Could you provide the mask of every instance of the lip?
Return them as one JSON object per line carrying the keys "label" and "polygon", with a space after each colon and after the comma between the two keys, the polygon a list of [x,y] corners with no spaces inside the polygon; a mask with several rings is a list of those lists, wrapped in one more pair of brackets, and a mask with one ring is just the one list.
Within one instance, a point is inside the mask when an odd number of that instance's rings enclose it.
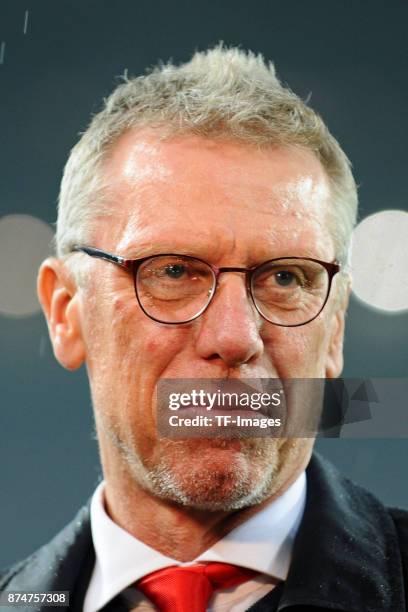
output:
{"label": "lip", "polygon": [[[237,415],[244,417],[253,417],[282,418],[286,410],[284,393],[279,401],[273,398],[273,394],[282,393],[282,383],[280,379],[271,379],[275,382],[270,385],[270,379],[258,379],[228,378],[226,379],[163,379],[158,396],[158,415],[181,414],[186,417],[201,415]],[[269,399],[262,396],[269,395]]]}
{"label": "lip", "polygon": [[173,414],[182,413],[185,418],[196,416],[209,416],[222,415],[235,417],[239,416],[247,418],[249,417],[254,418],[266,417],[269,418],[276,418],[281,415],[276,413],[272,414],[267,408],[263,407],[257,410],[248,408],[244,408],[236,406],[227,407],[223,406],[224,407],[215,406],[208,410],[205,406],[197,406],[190,404],[192,405],[183,406],[175,410],[169,411]]}
{"label": "lip", "polygon": [[[213,422],[212,430],[220,429],[226,431],[237,430],[251,430],[258,429],[258,425],[251,424],[257,419],[275,419],[279,418],[282,424],[276,427],[270,426],[274,431],[280,431],[285,422],[282,418],[282,414],[263,414],[260,410],[227,408],[218,408],[207,410],[205,408],[193,406],[188,406],[175,411],[171,411],[171,416],[177,415],[182,419],[193,419],[197,417],[201,417],[201,419],[208,418],[207,422]],[[202,420],[197,429],[207,430],[210,431],[210,428]],[[239,418],[249,420],[244,424],[239,422]],[[222,421],[220,417],[229,417],[230,421]],[[181,428],[185,426],[181,423]],[[166,419],[170,414],[168,413]]]}
{"label": "lip", "polygon": [[[218,438],[231,440],[236,439],[266,437],[280,437],[286,424],[282,414],[265,415],[258,411],[246,408],[234,409],[217,408],[209,410],[202,407],[192,406],[186,406],[181,409],[175,410],[165,410],[158,415],[158,433],[163,437],[178,439],[203,438],[214,439]],[[267,419],[272,419],[268,423]]]}

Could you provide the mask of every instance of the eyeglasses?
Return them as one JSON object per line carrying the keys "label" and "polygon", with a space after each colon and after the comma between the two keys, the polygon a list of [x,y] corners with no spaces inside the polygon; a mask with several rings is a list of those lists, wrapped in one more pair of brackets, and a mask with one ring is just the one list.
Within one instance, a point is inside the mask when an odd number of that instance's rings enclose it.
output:
{"label": "eyeglasses", "polygon": [[137,300],[144,313],[154,321],[167,324],[181,324],[190,322],[199,317],[207,309],[215,294],[220,274],[228,272],[242,273],[246,275],[246,286],[256,309],[263,318],[276,326],[293,327],[304,325],[314,320],[323,309],[328,299],[333,278],[340,269],[339,262],[330,263],[311,258],[293,257],[282,257],[269,260],[253,268],[229,267],[216,267],[200,259],[191,256],[174,254],[160,254],[132,260],[108,253],[96,248],[76,245],[72,248],[71,252],[79,252],[114,263],[132,274]]}

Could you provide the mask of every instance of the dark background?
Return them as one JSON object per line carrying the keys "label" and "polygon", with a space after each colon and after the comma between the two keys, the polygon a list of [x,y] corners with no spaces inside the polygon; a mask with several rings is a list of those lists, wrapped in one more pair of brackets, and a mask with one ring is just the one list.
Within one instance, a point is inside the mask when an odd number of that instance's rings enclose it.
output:
{"label": "dark background", "polygon": [[[6,41],[4,60],[0,68],[0,216],[19,212],[36,216],[48,223],[54,222],[59,182],[67,154],[100,102],[113,88],[124,70],[136,75],[161,59],[187,60],[195,49],[203,49],[221,40],[260,52],[276,63],[279,76],[304,98],[312,91],[311,104],[323,116],[353,162],[360,189],[361,218],[382,209],[407,209],[406,178],[407,108],[407,43],[408,3],[396,0],[284,0],[179,2],[136,0],[109,1],[9,0],[0,5],[0,41]],[[0,316],[0,567],[30,552],[61,528],[93,491],[100,474],[85,370],[68,374],[54,360],[42,316],[14,318]],[[348,319],[344,377],[406,377],[408,360],[408,314],[388,315],[369,308],[352,298]],[[391,504],[408,505],[406,480],[407,444],[405,439],[347,440],[319,440],[318,448],[348,474]],[[24,11],[29,10],[27,32],[23,35]]]}

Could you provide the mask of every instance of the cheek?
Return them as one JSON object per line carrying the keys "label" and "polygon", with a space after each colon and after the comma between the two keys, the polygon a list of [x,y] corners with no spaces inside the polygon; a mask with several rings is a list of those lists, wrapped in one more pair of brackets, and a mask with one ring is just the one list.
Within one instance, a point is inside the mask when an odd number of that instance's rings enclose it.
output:
{"label": "cheek", "polygon": [[265,341],[266,351],[273,364],[276,368],[281,378],[293,378],[324,377],[324,370],[325,356],[327,351],[326,330],[323,320],[318,322],[313,322],[305,326],[290,328],[281,328],[277,327]]}
{"label": "cheek", "polygon": [[94,300],[92,315],[87,317],[88,356],[88,366],[95,375],[110,380],[112,386],[116,386],[118,393],[123,396],[126,391],[132,395],[143,387],[147,389],[156,383],[157,379],[182,350],[186,343],[186,329],[161,325],[149,319],[139,308],[132,292],[127,289],[105,293],[104,298]]}

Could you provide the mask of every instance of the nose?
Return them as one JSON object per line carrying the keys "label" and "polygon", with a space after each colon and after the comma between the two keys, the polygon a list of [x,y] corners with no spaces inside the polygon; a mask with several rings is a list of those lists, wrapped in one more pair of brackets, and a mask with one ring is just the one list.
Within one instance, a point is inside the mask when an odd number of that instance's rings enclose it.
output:
{"label": "nose", "polygon": [[196,341],[196,350],[203,359],[220,359],[229,367],[234,367],[251,362],[263,353],[264,345],[260,334],[260,330],[263,323],[248,294],[245,284],[245,276],[241,273],[229,272],[220,276],[216,294],[205,312],[199,319],[198,335]]}

